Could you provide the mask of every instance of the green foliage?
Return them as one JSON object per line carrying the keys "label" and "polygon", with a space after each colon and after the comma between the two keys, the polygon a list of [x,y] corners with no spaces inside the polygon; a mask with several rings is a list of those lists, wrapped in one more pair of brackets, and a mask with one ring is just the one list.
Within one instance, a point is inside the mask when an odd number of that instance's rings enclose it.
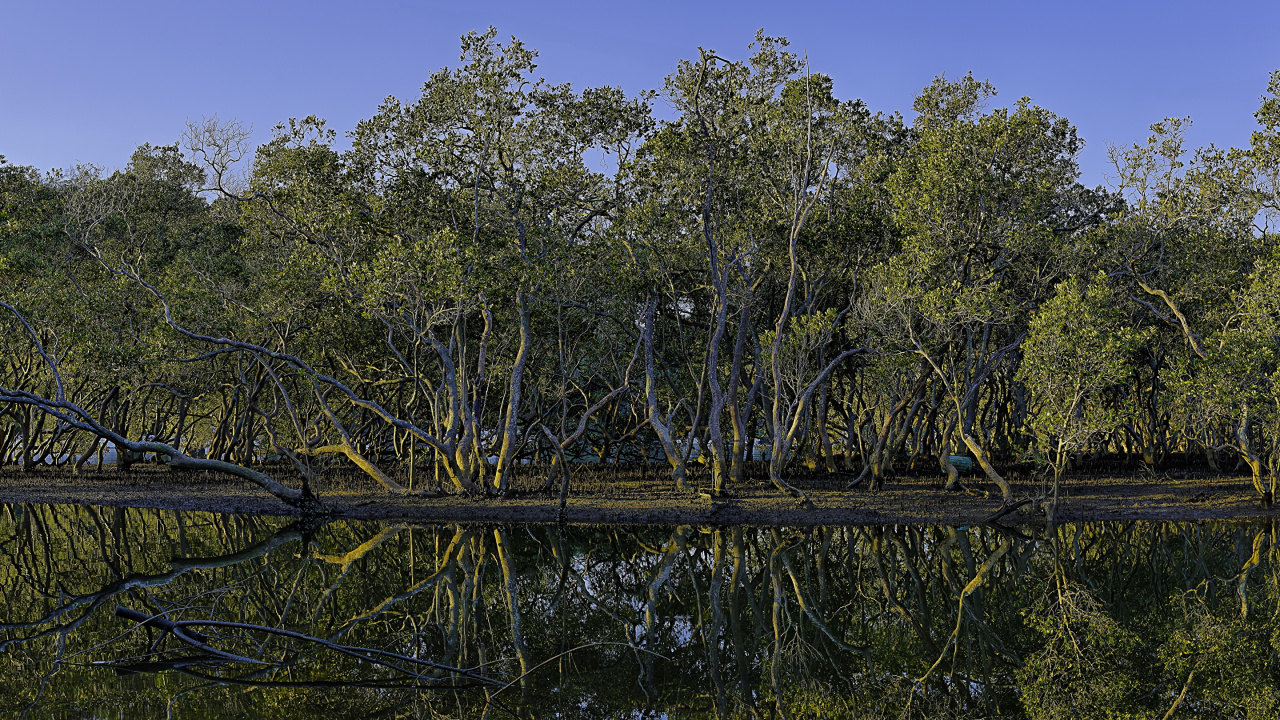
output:
{"label": "green foliage", "polygon": [[1110,433],[1127,420],[1123,408],[1109,407],[1098,401],[1104,393],[1127,378],[1133,354],[1150,336],[1151,332],[1130,328],[1114,292],[1104,276],[1098,276],[1084,289],[1075,277],[1058,284],[1053,297],[1043,304],[1031,319],[1027,338],[1023,345],[1023,358],[1016,375],[1030,390],[1033,408],[1030,424],[1040,450],[1059,474],[1063,470],[1069,453],[1083,447],[1096,437]]}
{"label": "green foliage", "polygon": [[1187,688],[1193,703],[1206,705],[1248,720],[1268,720],[1280,717],[1280,699],[1275,686],[1276,650],[1270,646],[1268,627],[1243,623],[1235,618],[1224,618],[1213,612],[1199,592],[1191,592],[1172,599],[1174,623],[1170,637],[1160,649],[1160,660],[1172,678],[1191,678]]}
{"label": "green foliage", "polygon": [[1029,656],[1016,674],[1027,713],[1034,720],[1062,718],[1145,718],[1137,701],[1141,673],[1136,652],[1143,642],[1136,634],[1120,626],[1086,588],[1066,584],[1053,589],[1026,613],[1028,622],[1040,635],[1044,644],[1042,649]]}

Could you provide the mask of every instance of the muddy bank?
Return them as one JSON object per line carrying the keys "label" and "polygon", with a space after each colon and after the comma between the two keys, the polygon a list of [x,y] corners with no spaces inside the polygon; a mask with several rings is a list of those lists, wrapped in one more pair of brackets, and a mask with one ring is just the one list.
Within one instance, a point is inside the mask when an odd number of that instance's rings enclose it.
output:
{"label": "muddy bank", "polygon": [[[711,500],[674,492],[665,476],[649,473],[647,478],[579,480],[570,494],[565,513],[567,522],[600,524],[821,525],[922,523],[963,525],[981,523],[1001,506],[996,492],[978,481],[973,492],[943,492],[941,478],[898,478],[876,493],[862,487],[844,490],[848,478],[818,477],[797,480],[797,485],[809,494],[813,507],[805,509],[761,479],[734,486],[732,497]],[[0,469],[0,503],[69,503],[277,515],[296,514],[293,509],[260,490],[234,479],[203,473],[175,472],[163,467],[143,466],[124,474],[111,469],[79,475],[43,467],[24,474],[13,468]],[[1276,518],[1280,511],[1263,506],[1245,477],[1147,477],[1072,478],[1065,481],[1056,519],[1060,522],[1099,520],[1191,520]],[[448,494],[438,497],[390,495],[359,476],[328,476],[318,487],[320,498],[333,516],[353,519],[431,522],[555,522],[558,514],[557,496],[537,491],[538,479],[532,476],[519,484],[510,498],[481,498]],[[1044,522],[1043,516],[1026,507],[1007,515],[1001,522],[1012,524]],[[1014,483],[1020,498],[1039,493],[1039,480]]]}

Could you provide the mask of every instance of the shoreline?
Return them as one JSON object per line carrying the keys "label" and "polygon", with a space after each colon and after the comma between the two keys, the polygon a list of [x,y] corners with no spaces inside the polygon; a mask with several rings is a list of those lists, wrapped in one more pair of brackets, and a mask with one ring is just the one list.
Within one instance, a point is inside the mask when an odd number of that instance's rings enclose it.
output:
{"label": "shoreline", "polygon": [[[803,526],[913,524],[974,525],[985,521],[1000,508],[999,496],[984,497],[982,492],[945,492],[940,478],[904,477],[886,482],[884,490],[842,489],[846,480],[798,479],[795,484],[809,495],[813,508],[804,508],[766,482],[753,480],[733,487],[734,497],[712,499],[674,492],[669,481],[588,482],[570,492],[563,521],[574,524]],[[76,475],[44,467],[25,473],[9,467],[0,471],[0,502],[110,506],[302,517],[301,513],[263,491],[230,478],[150,466],[127,473],[108,471]],[[1264,507],[1247,477],[1196,477],[1153,479],[1108,477],[1065,479],[1054,522],[1131,521],[1265,520],[1280,517],[1280,506]],[[525,489],[503,498],[447,494],[440,497],[393,495],[367,482],[351,481],[317,489],[319,497],[333,519],[389,521],[509,523],[556,523],[559,518],[558,495]],[[1001,518],[1004,525],[1044,525],[1045,517],[1025,506]],[[1014,482],[1015,493],[1021,498],[1036,494],[1040,482]],[[990,484],[969,478],[970,482],[985,488]]]}

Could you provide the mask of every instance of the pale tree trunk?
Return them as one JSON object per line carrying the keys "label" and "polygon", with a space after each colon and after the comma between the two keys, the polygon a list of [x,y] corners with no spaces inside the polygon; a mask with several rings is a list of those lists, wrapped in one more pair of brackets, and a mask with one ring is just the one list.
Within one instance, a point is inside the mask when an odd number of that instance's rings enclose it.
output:
{"label": "pale tree trunk", "polygon": [[987,377],[1003,359],[1006,354],[1016,349],[1026,337],[1025,331],[1007,345],[996,350],[981,368],[965,381],[963,395],[959,391],[959,380],[945,372],[916,340],[916,353],[929,363],[954,401],[959,438],[973,455],[975,460],[990,480],[995,483],[1002,493],[1002,502],[1006,506],[1014,502],[1012,487],[995,468],[984,446],[973,434],[973,427],[976,421],[977,402],[979,389]]}
{"label": "pale tree trunk", "polygon": [[910,401],[910,396],[905,395],[899,399],[896,399],[890,407],[880,427],[876,432],[875,443],[863,459],[864,467],[858,479],[850,485],[856,485],[864,477],[870,477],[869,486],[872,491],[881,490],[885,465],[884,458],[894,422]]}
{"label": "pale tree trunk", "polygon": [[[727,400],[719,379],[719,356],[726,329],[728,301],[728,279],[733,261],[726,263],[721,256],[722,251],[716,236],[716,225],[712,213],[712,201],[717,179],[717,142],[702,114],[694,105],[698,124],[706,140],[707,175],[701,211],[701,227],[706,248],[711,287],[714,291],[713,298],[714,319],[707,349],[707,369],[711,400],[708,422],[707,449],[711,455],[713,477],[711,495],[721,496],[730,470],[722,427],[722,417]],[[698,422],[695,418],[689,437],[690,450]],[[701,409],[701,388],[699,388],[699,413]],[[702,61],[707,62],[705,53]]]}
{"label": "pale tree trunk", "polygon": [[[713,478],[712,495],[717,496],[722,495],[729,472],[729,466],[721,422],[726,403],[726,396],[719,380],[719,352],[726,329],[727,295],[725,285],[727,281],[727,273],[721,267],[718,277],[713,277],[716,284],[716,312],[715,325],[708,349],[708,379],[711,392],[711,404],[708,420],[708,443],[712,459]],[[713,270],[717,268],[713,244],[712,248]]]}
{"label": "pale tree trunk", "polygon": [[1262,477],[1263,461],[1254,450],[1251,441],[1251,424],[1250,409],[1247,403],[1243,403],[1241,421],[1236,430],[1237,445],[1242,457],[1251,470],[1251,480],[1256,490],[1266,503],[1272,502],[1273,498],[1271,491],[1267,489]]}
{"label": "pale tree trunk", "polygon": [[[803,217],[812,206],[810,205],[801,213],[798,207],[789,238],[789,251],[790,273],[782,309],[776,321],[774,339],[770,354],[773,386],[771,429],[773,433],[769,471],[770,479],[775,487],[798,499],[803,503],[808,503],[808,498],[802,491],[783,480],[784,469],[790,454],[791,443],[794,438],[794,429],[799,426],[800,414],[795,417],[792,434],[784,430],[787,422],[785,415],[784,385],[781,366],[782,344],[787,332],[799,279],[798,236]],[[809,171],[806,165],[805,181]],[[801,409],[807,411],[807,406]]]}
{"label": "pale tree trunk", "polygon": [[959,472],[951,461],[952,440],[957,421],[953,418],[948,424],[941,437],[938,453],[940,467],[947,477],[945,490],[950,491],[959,490]]}
{"label": "pale tree trunk", "polygon": [[[439,341],[429,329],[420,329],[410,321],[408,326],[417,336],[427,341],[441,363],[446,404],[443,420],[437,423],[444,428],[438,437],[424,432],[409,423],[392,423],[429,445],[436,451],[436,469],[442,467],[456,491],[480,495],[484,490],[475,483],[478,460],[474,446],[476,439],[474,409],[469,401],[468,384],[463,363],[455,362],[452,349]],[[478,356],[476,384],[482,381],[485,368],[487,344],[491,328],[490,316],[485,313],[485,324]],[[461,353],[463,335],[454,323],[452,347],[458,348],[459,360],[466,361]]]}
{"label": "pale tree trunk", "polygon": [[6,464],[11,455],[11,447],[14,443],[19,432],[17,422],[12,420],[10,422],[0,434],[0,467]]}
{"label": "pale tree trunk", "polygon": [[[771,408],[773,437],[772,454],[769,465],[770,478],[774,486],[796,498],[806,505],[810,505],[808,498],[802,491],[786,482],[782,476],[793,444],[802,425],[808,418],[810,399],[815,389],[839,363],[854,353],[865,349],[845,351],[818,376],[797,399],[789,404],[784,399],[785,386],[781,366],[782,344],[788,334],[789,324],[792,319],[800,277],[800,267],[798,250],[800,233],[809,215],[822,196],[828,178],[827,173],[835,147],[831,147],[819,171],[814,166],[812,135],[812,116],[810,113],[804,149],[805,159],[799,174],[791,179],[795,182],[790,201],[791,220],[788,235],[788,282],[781,310],[776,320],[774,338],[770,352],[773,387]],[[793,409],[795,414],[789,418],[787,413]],[[806,91],[808,87],[808,78],[806,74]],[[816,188],[812,182],[816,176]]]}
{"label": "pale tree trunk", "polygon": [[1002,500],[1005,504],[1013,503],[1014,499],[1012,488],[1008,481],[1002,477],[992,464],[985,449],[967,429],[961,432],[961,438],[967,447],[974,455],[975,459],[983,469],[986,474],[997,486],[1001,490]]}
{"label": "pale tree trunk", "polygon": [[[750,324],[749,300],[745,298],[739,312],[738,327],[730,373],[727,403],[734,436],[730,457],[730,477],[735,482],[740,483],[745,481],[745,454],[748,450],[749,434],[743,411],[743,406],[738,397],[745,358],[746,342]],[[746,411],[750,414],[760,382],[753,382],[746,405]]]}
{"label": "pale tree trunk", "polygon": [[520,337],[520,346],[512,369],[509,390],[509,402],[506,414],[502,443],[497,466],[494,489],[501,494],[507,493],[515,450],[519,440],[518,413],[520,405],[523,375],[529,359],[531,340],[529,310],[526,294],[522,291],[517,293],[516,302],[519,315]]}
{"label": "pale tree trunk", "polygon": [[973,455],[975,459],[989,479],[997,485],[1002,495],[1002,502],[1007,505],[1015,501],[1011,485],[995,468],[985,447],[973,434],[973,427],[976,421],[977,411],[978,390],[986,374],[982,373],[967,391],[963,407],[957,402],[957,413],[963,413],[960,425],[960,438]]}
{"label": "pale tree trunk", "polygon": [[340,442],[336,444],[312,448],[303,447],[295,451],[301,454],[315,456],[334,453],[343,455],[360,469],[380,484],[384,489],[397,494],[426,494],[421,491],[412,491],[406,488],[387,475],[357,450],[348,438],[344,437]]}
{"label": "pale tree trunk", "polygon": [[[910,431],[924,404],[923,379],[912,396],[911,406],[907,413],[891,432],[881,457],[882,471],[892,471],[893,463],[897,453],[902,447],[907,435]],[[881,479],[885,476],[882,472]]]}
{"label": "pale tree trunk", "polygon": [[[923,399],[924,376],[921,376],[910,392],[904,394],[892,404],[876,436],[876,441],[871,451],[864,460],[864,468],[855,484],[865,476],[870,475],[870,487],[873,491],[882,489],[887,470],[891,465],[894,449],[904,436],[920,406]],[[898,421],[901,414],[910,404],[910,409],[905,419]]]}
{"label": "pale tree trunk", "polygon": [[672,438],[672,432],[668,424],[669,418],[664,420],[658,406],[657,391],[657,381],[654,357],[654,341],[653,336],[657,301],[656,297],[651,297],[646,306],[644,325],[642,332],[645,360],[645,368],[646,400],[648,412],[648,419],[672,468],[673,480],[678,491],[692,491],[691,487],[688,483],[687,469],[683,454],[679,452]]}
{"label": "pale tree trunk", "polygon": [[832,445],[827,427],[827,417],[829,405],[829,383],[824,383],[819,391],[819,398],[816,413],[816,429],[826,470],[829,473],[836,473],[837,469]]}
{"label": "pale tree trunk", "polygon": [[802,504],[809,505],[808,498],[803,492],[787,483],[782,477],[794,444],[801,433],[812,407],[812,399],[817,389],[844,360],[857,354],[872,352],[869,348],[861,347],[844,351],[827,365],[799,394],[786,408],[777,406],[781,401],[780,394],[775,387],[775,405],[772,410],[774,419],[772,453],[769,464],[770,477],[775,486],[797,498]]}
{"label": "pale tree trunk", "polygon": [[34,444],[32,437],[32,423],[30,407],[24,407],[14,413],[17,418],[17,423],[22,439],[19,449],[19,467],[24,472],[28,472],[32,469],[31,450]]}
{"label": "pale tree trunk", "polygon": [[[562,520],[567,496],[570,472],[564,453],[586,432],[588,421],[600,410],[629,390],[632,365],[628,365],[622,384],[585,410],[579,421],[577,428],[565,438],[560,439],[544,424],[540,424],[540,428],[552,445],[553,455],[548,476],[544,484],[544,489],[550,489],[556,480],[560,480],[560,512]],[[632,362],[634,365],[635,358],[633,354]]]}

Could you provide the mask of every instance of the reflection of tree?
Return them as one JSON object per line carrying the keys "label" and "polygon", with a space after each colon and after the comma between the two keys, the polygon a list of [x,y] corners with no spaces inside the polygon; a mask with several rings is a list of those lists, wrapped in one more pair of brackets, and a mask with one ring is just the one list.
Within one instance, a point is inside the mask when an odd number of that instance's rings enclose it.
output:
{"label": "reflection of tree", "polygon": [[1136,667],[1141,640],[1137,634],[1120,626],[1086,587],[1065,581],[1057,582],[1031,611],[1032,624],[1043,638],[1044,647],[1029,657],[1017,675],[1025,706],[1033,716],[1046,718],[1101,717],[1110,712],[1137,712],[1134,702],[1140,693]]}
{"label": "reflection of tree", "polygon": [[[383,525],[341,522],[308,528],[252,518],[89,508],[9,507],[0,512],[0,714],[30,706],[34,717],[128,702],[141,714],[159,715],[171,704],[177,717],[219,713],[306,718],[391,714],[424,716],[596,718],[641,709],[683,717],[1103,717],[1106,710],[1152,717],[1201,713],[1257,718],[1274,715],[1280,635],[1275,629],[1280,597],[1273,529],[1224,525],[1100,524],[1062,526],[1033,540],[995,528],[843,527],[809,529],[588,528]],[[252,665],[230,662],[112,616],[117,603],[207,634],[207,647],[260,661]],[[116,681],[101,663],[130,675]],[[475,685],[495,679],[487,698]]]}

